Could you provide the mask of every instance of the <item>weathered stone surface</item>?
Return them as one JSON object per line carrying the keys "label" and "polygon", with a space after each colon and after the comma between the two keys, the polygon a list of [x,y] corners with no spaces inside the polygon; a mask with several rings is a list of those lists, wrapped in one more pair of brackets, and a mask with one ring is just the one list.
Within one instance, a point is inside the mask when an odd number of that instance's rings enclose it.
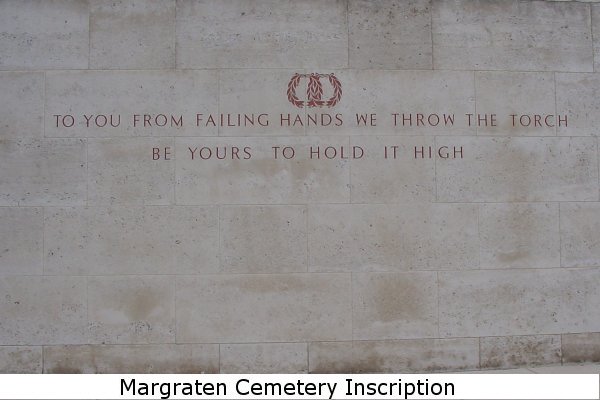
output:
{"label": "weathered stone surface", "polygon": [[218,272],[218,210],[213,207],[128,207],[57,208],[47,209],[45,217],[45,270],[47,274],[68,275],[72,274],[107,275],[152,274],[187,274]]}
{"label": "weathered stone surface", "polygon": [[[56,137],[175,136],[215,136],[218,132],[216,127],[200,125],[196,127],[197,113],[217,113],[218,103],[218,72],[206,70],[166,71],[84,71],[50,72],[46,74],[46,117],[45,122],[46,136]],[[63,126],[64,115],[72,115],[74,119],[72,128]],[[67,117],[65,124],[70,126],[72,121]]]}
{"label": "weathered stone surface", "polygon": [[599,362],[600,290],[600,163],[599,36],[592,29],[600,22],[600,5],[577,1],[465,0],[129,0],[0,0],[0,373],[177,373],[436,372],[528,366],[527,372],[555,372],[531,365]]}
{"label": "weathered stone surface", "polygon": [[[476,105],[478,114],[489,116],[487,125],[477,126],[477,134],[482,135],[541,136],[555,136],[558,122],[556,115],[554,74],[550,72],[515,72],[493,71],[477,71],[475,75]],[[492,125],[492,114],[496,114],[494,127]],[[536,121],[535,115],[540,115],[539,122]],[[522,113],[527,113],[527,117],[521,117]],[[561,114],[566,113],[561,110]]]}
{"label": "weathered stone surface", "polygon": [[83,140],[75,139],[27,139],[23,140],[5,140],[0,142],[0,168],[3,172],[0,178],[0,205],[11,206],[43,206],[84,205],[86,201],[86,144]]}
{"label": "weathered stone surface", "polygon": [[434,68],[445,69],[478,69],[540,71],[593,71],[592,42],[589,6],[578,2],[504,1],[470,0],[434,1],[432,10],[433,50]]}
{"label": "weathered stone surface", "polygon": [[[435,202],[435,160],[417,159],[413,157],[415,147],[420,148],[434,146],[434,139],[430,137],[404,137],[400,138],[388,136],[358,136],[351,138],[351,146],[358,146],[361,150],[357,149],[357,154],[364,150],[364,155],[361,159],[351,160],[351,203],[377,203],[422,202]],[[393,157],[396,150],[396,158]]]}
{"label": "weathered stone surface", "polygon": [[[174,203],[175,168],[174,151],[174,138],[103,138],[101,139],[88,139],[88,205],[136,204],[141,205],[168,205]],[[171,154],[168,160],[163,159],[166,147]],[[153,150],[157,148],[160,159],[154,160]]]}
{"label": "weathered stone surface", "polygon": [[481,364],[481,368],[492,368],[501,369],[512,368],[520,366],[528,366],[550,364],[561,364],[561,340],[560,335],[538,335],[536,336],[485,337],[480,338]]}
{"label": "weathered stone surface", "polygon": [[332,205],[310,206],[308,211],[309,253],[309,269],[313,271],[380,271],[456,269],[477,267],[479,262],[479,254],[477,223],[477,208],[473,205],[443,204],[426,204],[378,205]]}
{"label": "weathered stone surface", "polygon": [[43,136],[44,96],[44,77],[43,73],[35,72],[10,72],[0,72],[0,113],[0,139],[16,139],[30,137],[39,138]]}
{"label": "weathered stone surface", "polygon": [[481,204],[479,212],[479,227],[481,246],[480,256],[481,268],[545,268],[560,267],[560,247],[558,205],[549,203],[501,203],[497,204]]}
{"label": "weathered stone surface", "polygon": [[398,373],[431,372],[446,370],[466,370],[479,368],[479,355],[478,340],[470,338],[462,339],[421,339],[390,341],[318,342],[309,344],[309,364],[311,373]]}
{"label": "weathered stone surface", "polygon": [[136,0],[132,1],[92,0],[90,4],[90,68],[101,69],[136,69],[175,68],[175,0]]}
{"label": "weathered stone surface", "polygon": [[600,362],[600,333],[594,332],[593,333],[567,334],[562,335],[562,354],[564,363],[569,363]]}
{"label": "weathered stone surface", "polygon": [[289,374],[294,373],[304,373],[308,372],[308,345],[305,343],[261,343],[257,344],[235,344],[221,345],[220,350],[220,373],[237,373],[241,374],[250,373],[285,373]]}
{"label": "weathered stone surface", "polygon": [[161,344],[159,345],[91,345],[69,346],[48,346],[44,348],[44,373],[56,374],[69,373],[119,373],[128,374],[169,373],[186,374],[219,373],[219,346],[214,344],[201,345],[191,344]]}
{"label": "weathered stone surface", "polygon": [[584,266],[596,267],[600,266],[600,244],[598,240],[598,232],[600,232],[600,203],[561,203],[560,208],[561,238],[561,254],[563,267],[586,267]]}
{"label": "weathered stone surface", "polygon": [[431,19],[430,10],[431,5],[429,0],[403,1],[391,1],[379,0],[375,1],[357,0],[351,0],[348,4],[349,44],[349,55],[350,67],[355,68],[421,69],[432,69]]}
{"label": "weathered stone surface", "polygon": [[351,284],[349,274],[258,274],[256,275],[233,275],[193,277],[177,277],[177,340],[182,342],[219,343],[233,343],[329,340],[347,340],[351,338]]}
{"label": "weathered stone surface", "polygon": [[437,277],[435,272],[417,272],[415,273],[369,273],[353,274],[353,340],[402,339],[436,337],[438,333],[438,310]]}
{"label": "weathered stone surface", "polygon": [[437,192],[437,200],[443,202],[475,202],[488,201],[492,202],[547,201],[598,201],[598,158],[595,139],[582,137],[562,138],[539,137],[531,138],[520,137],[506,138],[462,137],[453,139],[454,146],[463,147],[464,158],[449,159],[439,162],[436,172]]}
{"label": "weathered stone surface", "polygon": [[0,346],[0,373],[7,374],[27,374],[42,373],[42,347],[40,346],[33,347],[27,346]]}
{"label": "weathered stone surface", "polygon": [[0,207],[0,275],[31,275],[42,274],[43,270],[43,210],[39,208],[27,207],[23,208],[9,207]]}
{"label": "weathered stone surface", "polygon": [[440,333],[442,337],[459,336],[497,336],[572,333],[600,331],[600,320],[591,317],[600,305],[600,293],[595,289],[600,278],[600,269],[545,269],[439,272],[440,324]]}
{"label": "weathered stone surface", "polygon": [[31,0],[27,1],[15,0],[8,0],[0,2],[0,25],[2,30],[0,37],[0,69],[75,69],[88,68],[89,43],[88,22],[89,17],[87,0]]}
{"label": "weathered stone surface", "polygon": [[38,345],[61,344],[78,344],[85,343],[87,339],[86,313],[87,309],[86,282],[84,277],[60,277],[6,276],[0,279],[0,292],[4,294],[0,298],[0,345]]}
{"label": "weathered stone surface", "polygon": [[558,135],[568,136],[581,136],[585,135],[600,136],[600,131],[598,127],[600,123],[600,101],[597,94],[600,89],[600,78],[595,74],[568,74],[556,73],[556,99],[557,113],[563,114],[567,115],[567,124],[557,128]]}
{"label": "weathered stone surface", "polygon": [[88,277],[88,318],[90,334],[90,343],[111,344],[171,343],[175,341],[175,310],[174,293],[175,283],[173,277],[161,276],[139,276],[97,277]]}
{"label": "weathered stone surface", "polygon": [[[331,137],[307,138],[280,137],[272,139],[264,138],[180,138],[176,139],[176,152],[178,156],[176,170],[176,204],[292,204],[315,203],[337,203],[349,201],[349,160],[339,158],[341,147],[350,145],[348,139]],[[336,147],[338,156],[332,159],[310,159],[310,149],[320,149],[320,158],[328,146]],[[297,156],[292,160],[284,160],[282,154],[285,146],[294,146]],[[231,157],[235,147],[239,150],[239,159]],[[274,146],[279,147],[278,159],[274,158]],[[244,148],[248,148],[251,158],[245,159]],[[202,152],[207,159],[201,159],[200,152]],[[192,160],[190,149],[195,153]],[[226,159],[216,159],[217,155]]]}
{"label": "weathered stone surface", "polygon": [[236,66],[247,68],[291,68],[314,67],[327,68],[346,67],[348,63],[348,34],[346,10],[347,6],[345,1],[322,2],[313,0],[269,0],[249,3],[241,0],[222,2],[218,0],[194,0],[177,2],[177,67],[182,68],[214,68]]}
{"label": "weathered stone surface", "polygon": [[307,212],[305,206],[228,206],[221,208],[220,215],[221,271],[232,273],[261,273],[304,272],[307,268]]}

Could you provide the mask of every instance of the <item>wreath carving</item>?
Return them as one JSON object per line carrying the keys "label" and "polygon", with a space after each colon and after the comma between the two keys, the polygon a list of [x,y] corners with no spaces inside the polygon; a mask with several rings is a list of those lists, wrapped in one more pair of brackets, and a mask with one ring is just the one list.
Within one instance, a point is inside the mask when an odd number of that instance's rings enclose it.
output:
{"label": "wreath carving", "polygon": [[[306,74],[301,74],[295,73],[290,80],[288,84],[287,93],[288,100],[294,105],[299,108],[308,107],[324,107],[322,106],[333,107],[340,101],[342,94],[342,86],[340,81],[333,73],[329,74],[320,74],[316,73]],[[296,90],[300,83],[302,78],[308,78],[307,93],[307,101],[300,100],[296,94]],[[328,99],[323,101],[323,88],[320,79],[327,77],[329,82],[333,89],[333,95]]]}
{"label": "wreath carving", "polygon": [[302,75],[301,75],[297,73],[292,76],[292,77],[288,85],[287,93],[288,99],[291,103],[300,108],[304,107],[304,101],[301,100],[296,96],[295,91],[296,87],[299,85]]}

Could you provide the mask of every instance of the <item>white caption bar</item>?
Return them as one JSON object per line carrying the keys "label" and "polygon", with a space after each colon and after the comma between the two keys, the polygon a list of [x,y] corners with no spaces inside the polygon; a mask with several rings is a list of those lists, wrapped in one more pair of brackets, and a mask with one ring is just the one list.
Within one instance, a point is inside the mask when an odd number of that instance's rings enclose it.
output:
{"label": "white caption bar", "polygon": [[112,374],[100,375],[0,375],[0,399],[232,399],[438,399],[600,399],[600,376],[596,374],[573,374],[569,375],[545,374],[448,374],[410,375],[388,374],[354,375],[335,374],[327,375],[286,375],[282,374],[262,375],[257,374],[207,375],[116,375]]}

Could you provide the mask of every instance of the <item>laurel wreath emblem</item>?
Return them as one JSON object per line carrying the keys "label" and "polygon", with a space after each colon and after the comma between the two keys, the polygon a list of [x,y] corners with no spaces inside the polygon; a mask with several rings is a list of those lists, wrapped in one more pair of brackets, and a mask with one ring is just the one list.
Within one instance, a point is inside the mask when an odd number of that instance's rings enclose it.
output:
{"label": "laurel wreath emblem", "polygon": [[[319,74],[315,73],[309,74],[301,74],[295,73],[290,80],[288,84],[287,93],[288,100],[295,106],[300,108],[307,107],[324,107],[322,106],[333,107],[340,101],[342,94],[342,86],[340,81],[333,73],[329,74]],[[307,93],[307,101],[300,100],[296,94],[296,90],[299,85],[302,78],[308,78]],[[327,77],[329,82],[333,89],[333,94],[329,99],[325,100],[322,99],[323,93],[323,87],[320,78]]]}

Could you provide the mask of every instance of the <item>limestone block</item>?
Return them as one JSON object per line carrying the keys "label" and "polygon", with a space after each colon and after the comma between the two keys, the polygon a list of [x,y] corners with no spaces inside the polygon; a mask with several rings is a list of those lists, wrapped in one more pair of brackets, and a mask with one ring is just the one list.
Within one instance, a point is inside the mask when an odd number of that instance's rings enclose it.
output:
{"label": "limestone block", "polygon": [[560,267],[560,245],[558,211],[558,205],[549,203],[496,203],[480,205],[479,226],[481,245],[481,268],[545,268]]}
{"label": "limestone block", "polygon": [[218,271],[218,212],[217,208],[195,207],[127,207],[59,208],[47,209],[45,217],[45,273],[60,275],[79,274],[88,275],[183,274],[209,273]]}
{"label": "limestone block", "polygon": [[[592,28],[592,32],[598,32],[600,27],[600,5],[596,4],[591,4],[591,12]],[[600,43],[597,38],[593,41],[594,59],[594,71],[598,70],[600,66]],[[587,0],[585,1],[591,1]]]}
{"label": "limestone block", "polygon": [[327,68],[346,67],[348,63],[348,47],[347,6],[345,1],[322,2],[315,0],[270,0],[258,2],[248,2],[241,0],[223,2],[218,0],[194,0],[177,2],[177,68],[228,68],[232,67],[253,68],[293,68],[312,67]]}
{"label": "limestone block", "polygon": [[109,344],[135,344],[158,343],[172,343],[175,339],[175,328],[174,278],[167,276],[125,276],[107,277],[88,277],[88,316],[90,336],[90,343]]}
{"label": "limestone block", "polygon": [[600,269],[535,269],[439,272],[440,318],[440,333],[442,337],[457,336],[494,336],[550,334],[600,331],[600,320],[590,317],[597,314],[597,310],[600,305],[600,294],[596,288],[600,277]]}
{"label": "limestone block", "polygon": [[310,373],[400,373],[431,372],[453,370],[466,370],[477,369],[479,365],[479,358],[478,339],[470,338],[462,339],[416,339],[391,341],[318,342],[309,344],[309,356]]}
{"label": "limestone block", "polygon": [[577,2],[555,2],[483,0],[452,0],[448,1],[434,1],[432,11],[432,19],[434,68],[449,69],[502,70],[588,72],[593,70],[591,27],[589,5]]}
{"label": "limestone block", "polygon": [[42,347],[40,346],[33,347],[29,346],[0,346],[0,373],[7,374],[27,374],[42,373]]}
{"label": "limestone block", "polygon": [[566,126],[557,127],[557,134],[567,136],[582,136],[587,135],[596,136],[600,136],[600,131],[598,127],[600,123],[600,101],[598,98],[598,92],[600,89],[600,79],[597,75],[584,73],[578,74],[566,74],[556,73],[556,92],[557,112],[561,114],[566,114],[568,118]]}
{"label": "limestone block", "polygon": [[308,348],[306,343],[261,343],[257,344],[233,344],[221,345],[220,350],[220,373],[236,373],[240,374],[249,373],[262,373],[266,374],[273,373],[292,373],[299,374],[308,372]]}
{"label": "limestone block", "polygon": [[487,368],[502,369],[536,365],[561,364],[561,340],[560,335],[535,335],[533,336],[486,337],[482,337],[480,345],[481,357],[481,368]]}
{"label": "limestone block", "polygon": [[358,136],[351,138],[351,146],[356,146],[363,150],[357,150],[357,154],[364,150],[364,155],[361,159],[351,160],[351,203],[391,203],[419,201],[430,202],[435,201],[435,160],[423,159],[414,159],[415,148],[420,149],[424,147],[434,146],[434,139],[430,137],[406,137],[398,138],[387,136]]}
{"label": "limestone block", "polygon": [[[130,204],[157,205],[168,205],[174,203],[175,166],[174,155],[174,140],[170,138],[102,138],[102,139],[88,139],[88,205]],[[168,148],[169,154],[165,160],[164,151]],[[158,149],[156,156],[153,149]]]}
{"label": "limestone block", "polygon": [[220,209],[221,248],[221,271],[231,273],[261,273],[304,272],[307,268],[307,216],[306,207],[302,206],[227,206]]}
{"label": "limestone block", "polygon": [[0,345],[39,345],[62,344],[78,344],[85,343],[87,339],[87,303],[85,278],[79,277],[62,277],[7,276],[0,278],[0,291],[3,295],[0,299]]}
{"label": "limestone block", "polygon": [[568,334],[562,335],[562,347],[563,363],[577,363],[592,362],[596,363],[600,362],[600,333],[582,333],[580,334]]}
{"label": "limestone block", "polygon": [[596,144],[594,138],[577,137],[569,138],[536,137],[488,138],[483,137],[471,138],[453,138],[454,146],[463,147],[464,159],[445,159],[442,166],[438,161],[436,180],[438,201],[478,202],[482,201],[499,202],[542,201],[598,201],[598,174]]}
{"label": "limestone block", "polygon": [[431,17],[430,13],[431,5],[429,0],[403,1],[378,1],[351,0],[348,4],[350,67],[355,68],[419,69],[432,69]]}
{"label": "limestone block", "polygon": [[[333,202],[331,203],[349,202],[349,159],[341,159],[341,148],[345,146],[347,158],[349,142],[348,138],[324,137],[314,138],[298,137],[256,138],[176,138],[177,163],[176,168],[176,204],[299,204],[311,202],[320,203]],[[292,159],[283,159],[283,147],[294,147],[296,156]],[[328,160],[324,155],[326,147],[332,147],[336,155]],[[278,159],[274,158],[274,147],[278,147]],[[315,153],[311,160],[311,147]]]}
{"label": "limestone block", "polygon": [[178,277],[176,294],[177,298],[177,340],[183,342],[211,343],[292,342],[319,340],[347,340],[351,338],[351,284],[349,274],[307,274],[210,275],[199,277]]}
{"label": "limestone block", "polygon": [[[559,121],[556,115],[554,74],[550,72],[519,72],[479,71],[475,74],[476,106],[478,114],[486,114],[491,116],[488,125],[477,126],[478,135],[540,136],[555,136]],[[496,114],[496,123],[492,127],[491,114]],[[567,124],[569,120],[573,116],[567,116]],[[561,115],[566,112],[561,110]]]}
{"label": "limestone block", "polygon": [[358,340],[401,339],[436,337],[438,333],[438,304],[436,272],[416,272],[412,273],[365,273],[353,274],[353,339]]}
{"label": "limestone block", "polygon": [[596,267],[600,266],[600,244],[598,240],[598,234],[600,231],[600,203],[564,203],[560,205],[561,247],[562,267]]}
{"label": "limestone block", "polygon": [[56,374],[67,373],[117,373],[130,374],[134,373],[143,374],[159,373],[164,374],[170,373],[187,374],[219,373],[219,346],[215,344],[200,345],[192,344],[158,344],[156,345],[87,345],[65,346],[45,346],[44,351],[44,373]]}
{"label": "limestone block", "polygon": [[42,206],[85,205],[87,192],[86,173],[86,142],[79,139],[25,139],[23,140],[6,140],[0,142],[0,168],[3,172],[0,178],[0,205]]}
{"label": "limestone block", "polygon": [[89,42],[89,13],[87,0],[30,0],[26,1],[16,0],[1,1],[0,8],[0,24],[2,31],[0,38],[0,69],[6,70],[13,69],[88,69]]}
{"label": "limestone block", "polygon": [[55,137],[121,137],[144,136],[216,136],[217,127],[196,125],[198,113],[217,113],[218,103],[218,72],[209,70],[179,71],[172,71],[72,71],[50,72],[46,74],[46,136]]}
{"label": "limestone block", "polygon": [[23,208],[9,207],[0,207],[0,275],[31,275],[42,274],[43,270],[42,264],[43,256],[43,210],[39,208],[27,207]]}
{"label": "limestone block", "polygon": [[365,205],[326,205],[309,207],[309,269],[313,271],[343,271],[347,272],[374,271],[422,270],[474,268],[478,266],[479,256],[477,221],[477,207],[472,205],[441,204]]}
{"label": "limestone block", "polygon": [[90,4],[90,67],[96,69],[148,69],[175,68],[175,0],[137,0],[131,1],[93,0]]}
{"label": "limestone block", "polygon": [[0,138],[5,139],[16,139],[29,137],[38,138],[43,137],[44,97],[44,77],[43,73],[35,72],[10,72],[0,72],[0,119]]}

